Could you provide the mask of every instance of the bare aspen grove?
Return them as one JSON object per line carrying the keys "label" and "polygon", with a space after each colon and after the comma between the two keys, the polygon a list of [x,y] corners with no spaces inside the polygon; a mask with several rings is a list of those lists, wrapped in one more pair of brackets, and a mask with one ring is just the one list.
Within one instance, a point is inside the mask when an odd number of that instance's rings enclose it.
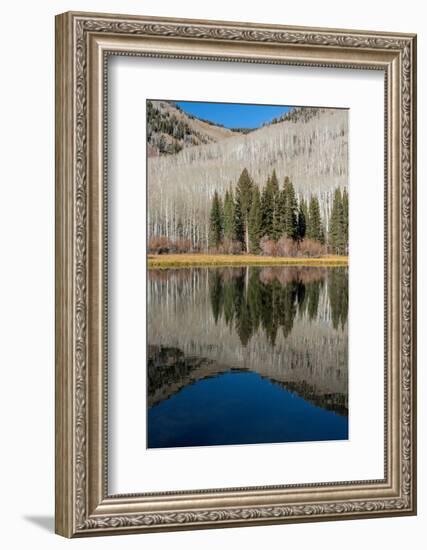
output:
{"label": "bare aspen grove", "polygon": [[[148,150],[147,165],[148,202],[147,221],[149,238],[163,237],[167,239],[189,241],[193,250],[207,251],[209,244],[209,214],[214,193],[218,193],[223,196],[228,189],[234,189],[242,170],[246,168],[253,182],[262,191],[273,170],[276,174],[281,187],[286,176],[292,181],[297,199],[309,201],[313,195],[318,198],[321,215],[327,232],[331,214],[335,189],[348,189],[348,111],[339,109],[311,109],[310,116],[304,116],[304,108],[295,111],[295,116],[285,120],[269,124],[249,132],[232,131],[201,120],[197,122],[172,104],[152,101],[152,105],[162,114],[158,120],[158,127],[147,125]],[[167,123],[171,127],[169,142],[161,131]]]}

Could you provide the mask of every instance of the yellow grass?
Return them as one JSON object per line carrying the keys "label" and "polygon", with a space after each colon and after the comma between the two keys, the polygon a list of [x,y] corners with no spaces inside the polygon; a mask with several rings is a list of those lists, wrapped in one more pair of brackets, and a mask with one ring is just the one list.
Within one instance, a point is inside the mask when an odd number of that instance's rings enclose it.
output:
{"label": "yellow grass", "polygon": [[276,257],[268,256],[248,255],[194,254],[165,254],[163,255],[148,255],[148,268],[159,268],[201,266],[233,266],[256,265],[262,266],[279,265],[322,266],[348,266],[348,256],[326,255],[321,257],[315,258]]}

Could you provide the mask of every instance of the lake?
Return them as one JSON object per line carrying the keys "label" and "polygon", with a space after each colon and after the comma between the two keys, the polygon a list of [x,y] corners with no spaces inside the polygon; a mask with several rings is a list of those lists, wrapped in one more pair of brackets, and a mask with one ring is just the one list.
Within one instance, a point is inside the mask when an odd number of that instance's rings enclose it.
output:
{"label": "lake", "polygon": [[336,440],[348,440],[348,269],[340,267],[251,267],[149,269],[147,286],[148,344],[147,377],[147,448]]}

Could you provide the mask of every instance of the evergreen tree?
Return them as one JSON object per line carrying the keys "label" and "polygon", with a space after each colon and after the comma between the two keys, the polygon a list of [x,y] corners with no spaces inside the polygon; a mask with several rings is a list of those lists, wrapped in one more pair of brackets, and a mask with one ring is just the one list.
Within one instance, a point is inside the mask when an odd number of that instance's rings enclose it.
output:
{"label": "evergreen tree", "polygon": [[270,191],[271,201],[272,219],[272,223],[270,235],[272,239],[277,241],[280,237],[282,233],[282,221],[280,209],[280,198],[281,194],[279,188],[279,184],[275,169],[273,171],[270,180]]}
{"label": "evergreen tree", "polygon": [[266,186],[264,187],[261,198],[262,222],[262,236],[267,236],[271,238],[273,227],[274,203],[274,195],[273,195],[270,177],[267,180]]}
{"label": "evergreen tree", "polygon": [[244,168],[239,178],[236,188],[236,211],[238,206],[240,210],[241,220],[241,226],[240,235],[245,251],[249,251],[249,236],[248,221],[252,198],[253,183],[246,168]]}
{"label": "evergreen tree", "polygon": [[319,202],[316,196],[312,195],[310,199],[309,208],[309,212],[307,228],[306,234],[308,238],[320,241],[321,237],[321,220]]}
{"label": "evergreen tree", "polygon": [[277,176],[275,170],[273,170],[270,180],[270,184],[271,190],[274,196],[277,196],[279,192],[279,184]]}
{"label": "evergreen tree", "polygon": [[245,236],[244,227],[244,221],[242,212],[241,203],[237,198],[234,201],[234,227],[235,239],[240,242],[244,244],[244,234]]}
{"label": "evergreen tree", "polygon": [[302,198],[299,205],[297,221],[298,231],[297,229],[298,240],[302,240],[305,238],[307,226],[307,205],[304,199]]}
{"label": "evergreen tree", "polygon": [[281,227],[280,200],[281,194],[279,189],[279,185],[275,169],[272,174],[268,179],[261,196],[262,227],[261,232],[261,236],[267,236],[271,239],[277,240],[281,234]]}
{"label": "evergreen tree", "polygon": [[321,221],[320,225],[319,242],[323,245],[324,245],[326,241],[324,225],[322,221]]}
{"label": "evergreen tree", "polygon": [[222,238],[222,206],[221,201],[218,195],[217,191],[215,191],[212,201],[210,216],[210,246],[217,248],[221,242]]}
{"label": "evergreen tree", "polygon": [[228,239],[231,241],[236,239],[235,209],[234,198],[232,189],[228,190],[225,192],[223,211],[224,209],[224,224],[223,226],[224,238]]}
{"label": "evergreen tree", "polygon": [[328,240],[331,251],[337,254],[344,254],[346,245],[346,241],[344,231],[344,213],[342,196],[340,188],[336,188],[334,194],[332,210],[330,219],[329,234],[329,238]]}
{"label": "evergreen tree", "polygon": [[344,253],[348,255],[349,237],[349,202],[348,193],[346,189],[344,189],[342,195],[343,217],[344,242],[344,249],[345,247]]}
{"label": "evergreen tree", "polygon": [[277,206],[274,227],[274,237],[277,241],[281,236],[286,234],[286,229],[288,197],[288,189],[286,185],[280,192],[277,201]]}
{"label": "evergreen tree", "polygon": [[262,226],[261,199],[260,193],[257,185],[253,185],[251,208],[249,214],[248,222],[249,240],[249,251],[252,253],[258,253],[260,250],[260,242]]}
{"label": "evergreen tree", "polygon": [[302,206],[303,212],[305,216],[306,227],[305,232],[305,238],[308,238],[309,236],[310,223],[309,212],[309,204],[307,201],[303,200]]}
{"label": "evergreen tree", "polygon": [[223,240],[223,236],[224,236],[223,232],[224,228],[224,206],[222,197],[219,196],[219,213],[220,217],[221,237],[221,241]]}
{"label": "evergreen tree", "polygon": [[284,224],[283,224],[285,233],[288,238],[296,240],[298,235],[297,203],[294,188],[292,183],[290,179],[286,176],[284,184],[284,191],[286,198],[284,213]]}

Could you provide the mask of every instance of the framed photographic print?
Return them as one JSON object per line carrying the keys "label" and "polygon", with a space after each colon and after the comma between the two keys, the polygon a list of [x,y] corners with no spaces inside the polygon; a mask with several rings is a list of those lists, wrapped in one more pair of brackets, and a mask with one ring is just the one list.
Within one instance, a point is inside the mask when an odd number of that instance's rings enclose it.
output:
{"label": "framed photographic print", "polygon": [[410,34],[306,28],[69,12],[56,17],[56,532],[67,537],[416,514],[415,333],[416,260],[415,207],[416,36]]}

